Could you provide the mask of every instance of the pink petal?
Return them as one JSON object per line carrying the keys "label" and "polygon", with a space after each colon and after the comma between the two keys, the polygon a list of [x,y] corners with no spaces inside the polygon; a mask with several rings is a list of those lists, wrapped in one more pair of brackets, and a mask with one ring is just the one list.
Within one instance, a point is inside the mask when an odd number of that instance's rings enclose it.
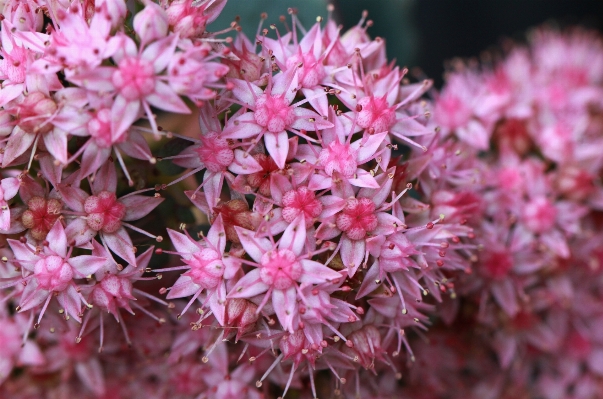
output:
{"label": "pink petal", "polygon": [[156,41],[147,46],[143,52],[141,58],[149,61],[153,61],[153,66],[156,74],[165,69],[169,63],[170,59],[172,58],[179,38],[177,34],[172,34],[162,39]]}
{"label": "pink petal", "polygon": [[110,234],[103,234],[102,236],[107,245],[112,251],[123,259],[129,264],[136,265],[136,260],[134,254],[134,248],[131,240],[129,236],[123,226],[114,233]]}
{"label": "pink petal", "polygon": [[91,229],[88,225],[86,219],[82,218],[77,218],[70,222],[65,229],[65,232],[67,237],[68,243],[76,247],[80,247],[87,246],[86,244],[90,243],[92,239],[96,236],[97,232]]}
{"label": "pink petal", "polygon": [[111,153],[111,148],[102,148],[98,147],[94,141],[90,141],[92,142],[88,142],[87,146],[82,156],[81,168],[80,172],[82,178],[87,176],[91,174],[100,168],[108,159]]}
{"label": "pink petal", "polygon": [[272,198],[277,204],[282,204],[282,196],[287,192],[293,189],[292,185],[286,177],[280,174],[276,174],[272,173],[270,177],[271,181],[270,182],[270,187]]}
{"label": "pink petal", "polygon": [[133,123],[139,118],[139,114],[141,107],[141,102],[138,100],[130,101],[126,100],[122,95],[117,95],[113,103],[111,110],[111,117],[112,123],[111,130],[112,137],[118,137],[128,130]]}
{"label": "pink petal", "polygon": [[370,135],[366,139],[366,136],[352,143],[351,148],[357,150],[357,156],[358,164],[362,164],[366,162],[373,157],[375,153],[381,144],[388,134],[388,132],[383,132]]}
{"label": "pink petal", "polygon": [[117,177],[114,163],[108,162],[103,165],[103,166],[98,172],[95,176],[94,182],[92,184],[92,190],[94,194],[98,194],[102,191],[115,192],[117,187]]}
{"label": "pink petal", "polygon": [[327,115],[329,107],[328,98],[322,87],[312,89],[308,88],[302,88],[302,92],[305,98],[309,99],[310,105],[321,115]]}
{"label": "pink petal", "polygon": [[79,188],[71,186],[61,185],[57,188],[61,196],[61,200],[72,210],[76,212],[84,212],[84,203],[89,196],[85,191]]}
{"label": "pink petal", "polygon": [[18,127],[15,127],[12,132],[10,137],[4,150],[4,154],[2,164],[3,168],[7,167],[10,163],[25,152],[32,144],[34,141],[36,135],[28,133]]}
{"label": "pink petal", "polygon": [[170,86],[160,81],[156,81],[154,93],[148,95],[145,99],[147,102],[156,108],[175,113],[190,114],[191,112],[186,104],[173,90]]}
{"label": "pink petal", "polygon": [[301,260],[302,267],[304,272],[300,278],[300,282],[306,284],[320,284],[342,278],[342,274],[318,262],[313,261],[305,259]]}
{"label": "pink petal", "polygon": [[100,268],[104,266],[107,261],[107,258],[95,256],[87,255],[83,255],[75,257],[69,259],[68,262],[74,269],[76,277],[80,278],[84,278],[88,276],[92,275],[97,272]]}
{"label": "pink petal", "polygon": [[244,151],[240,149],[234,149],[234,155],[235,157],[233,162],[228,168],[229,171],[235,174],[249,174],[256,173],[262,171],[261,165],[252,156],[248,154]]}
{"label": "pink petal", "polygon": [[226,290],[225,285],[223,281],[221,281],[216,288],[209,301],[209,306],[217,320],[220,325],[224,326],[225,309],[226,297]]}
{"label": "pink petal", "polygon": [[200,285],[195,284],[189,276],[180,276],[168,292],[167,299],[172,299],[192,296],[202,289]]}
{"label": "pink petal", "polygon": [[222,217],[221,213],[214,221],[207,235],[206,241],[213,245],[216,250],[221,254],[224,252],[226,245],[226,237]]}
{"label": "pink petal", "polygon": [[228,83],[234,86],[232,90],[233,95],[244,103],[248,106],[248,108],[254,109],[256,104],[256,99],[260,96],[264,94],[262,89],[252,83],[243,80],[237,79],[227,79]]}
{"label": "pink petal", "polygon": [[27,340],[23,346],[19,355],[18,362],[20,365],[39,366],[43,365],[45,362],[44,356],[37,344],[30,340]]}
{"label": "pink petal", "polygon": [[58,255],[65,258],[67,254],[67,247],[68,245],[66,233],[60,220],[57,220],[49,232],[46,239],[49,243],[49,248]]}
{"label": "pink petal", "polygon": [[207,170],[204,175],[204,182],[205,180],[204,191],[205,197],[209,207],[212,209],[217,206],[218,201],[219,201],[223,185],[224,174],[211,172]]}
{"label": "pink petal", "polygon": [[501,307],[509,317],[515,316],[519,310],[519,306],[517,300],[513,283],[509,278],[507,278],[492,285],[491,290],[495,300]]}
{"label": "pink petal", "polygon": [[143,160],[150,160],[152,157],[151,151],[147,142],[144,138],[139,132],[135,131],[131,131],[128,133],[128,137],[126,141],[117,145],[118,148],[130,157]]}
{"label": "pink petal", "polygon": [[299,130],[303,129],[309,131],[313,131],[325,129],[333,127],[333,124],[315,112],[306,108],[296,107],[294,111],[296,118],[295,122],[293,123],[291,127]]}
{"label": "pink petal", "polygon": [[232,288],[228,294],[228,298],[250,298],[263,293],[267,291],[270,287],[261,280],[260,273],[260,269],[256,268],[248,273],[238,281],[236,285]]}
{"label": "pink petal", "polygon": [[68,288],[58,294],[57,298],[61,306],[65,311],[69,315],[78,322],[82,322],[81,321],[80,315],[82,311],[81,303],[81,299],[72,283]]}
{"label": "pink petal", "polygon": [[322,172],[311,175],[308,185],[309,190],[317,191],[327,189],[331,187],[332,183],[332,177],[328,176]]}
{"label": "pink petal", "polygon": [[234,226],[242,245],[247,253],[255,262],[259,263],[263,254],[273,248],[271,242],[266,238],[256,238],[256,232],[242,228],[238,226]]}
{"label": "pink petal", "polygon": [[19,179],[12,177],[14,178],[8,178],[2,179],[0,184],[4,193],[3,199],[8,200],[12,199],[18,192],[20,188],[20,183]]}
{"label": "pink petal", "polygon": [[297,298],[296,289],[293,285],[286,290],[274,290],[272,294],[272,302],[274,310],[280,322],[284,329],[294,334],[294,329],[292,323],[293,319],[297,314]]}
{"label": "pink petal", "polygon": [[292,67],[287,70],[287,71],[276,74],[273,78],[271,90],[269,95],[276,96],[282,96],[286,99],[289,104],[292,102],[296,95],[296,91],[291,89],[298,87],[298,68]]}
{"label": "pink petal", "polygon": [[348,180],[351,184],[357,187],[379,188],[379,185],[373,176],[367,171],[359,168],[356,173],[356,177]]}
{"label": "pink petal", "polygon": [[379,287],[381,286],[374,281],[380,279],[380,269],[378,260],[376,260],[366,273],[364,277],[361,285],[356,296],[356,300],[357,300],[369,294]]}
{"label": "pink petal", "polygon": [[224,279],[227,280],[233,279],[237,273],[241,268],[241,261],[237,258],[233,256],[229,256],[222,259],[222,263],[224,264],[225,268],[223,276]]}
{"label": "pink petal", "polygon": [[170,239],[176,250],[184,255],[185,254],[192,254],[200,251],[201,247],[193,241],[186,235],[170,229],[167,229]]}
{"label": "pink petal", "polygon": [[299,256],[302,252],[305,244],[306,238],[306,234],[305,221],[303,215],[300,215],[287,227],[282,236],[278,244],[280,249],[289,249],[297,255]]}
{"label": "pink petal", "polygon": [[352,240],[344,235],[341,239],[342,244],[340,250],[340,255],[344,264],[349,270],[349,276],[352,277],[355,273],[362,262],[364,258],[365,254],[365,240]]}
{"label": "pink petal", "polygon": [[0,90],[0,107],[2,107],[22,94],[24,89],[25,89],[25,85],[21,83],[22,84],[9,84],[4,87]]}
{"label": "pink petal", "polygon": [[123,219],[125,221],[132,221],[140,219],[148,214],[160,204],[164,201],[164,198],[160,198],[140,195],[130,195],[130,196],[119,198],[118,201],[126,206],[126,213]]}
{"label": "pink petal", "polygon": [[246,112],[235,118],[230,120],[229,121],[222,134],[222,138],[238,139],[242,139],[256,137],[260,134],[265,131],[265,128],[257,124],[254,114],[251,112]]}
{"label": "pink petal", "polygon": [[19,240],[8,239],[7,241],[14,255],[14,258],[17,260],[23,261],[22,266],[28,270],[33,271],[33,263],[40,259],[37,255],[34,255],[33,250],[28,244],[21,243]]}

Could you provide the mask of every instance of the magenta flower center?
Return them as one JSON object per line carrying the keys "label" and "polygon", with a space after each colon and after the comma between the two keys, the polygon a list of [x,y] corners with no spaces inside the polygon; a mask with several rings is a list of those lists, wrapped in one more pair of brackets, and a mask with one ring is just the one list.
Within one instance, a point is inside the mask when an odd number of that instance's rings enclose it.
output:
{"label": "magenta flower center", "polygon": [[555,223],[557,211],[553,204],[550,201],[543,197],[537,197],[526,204],[523,213],[524,222],[529,229],[536,233],[543,233],[552,228]]}
{"label": "magenta flower center", "polygon": [[376,133],[387,132],[393,123],[394,123],[396,118],[394,109],[390,108],[385,97],[379,98],[372,96],[361,98],[358,103],[363,109],[358,113],[357,124],[361,127],[367,129],[373,128]]}
{"label": "magenta flower center", "polygon": [[136,58],[125,58],[119,63],[118,68],[113,74],[112,81],[114,85],[125,99],[131,101],[136,100],[140,100],[154,92],[155,88],[155,73],[152,64],[148,61]]}
{"label": "magenta flower center", "polygon": [[126,278],[121,278],[115,275],[106,275],[100,283],[96,285],[92,293],[92,299],[94,304],[105,311],[116,311],[116,305],[123,307],[127,306],[127,300],[134,298],[132,294],[132,282]]}
{"label": "magenta flower center", "polygon": [[84,209],[87,214],[87,225],[93,230],[111,234],[115,232],[121,227],[121,221],[126,213],[126,206],[116,199],[115,193],[103,191],[98,194],[87,198],[84,204]]}
{"label": "magenta flower center", "polygon": [[342,144],[337,141],[333,141],[327,148],[323,149],[319,155],[319,164],[324,167],[325,173],[330,176],[335,172],[339,173],[344,177],[349,178],[353,177],[357,169],[356,154],[349,144]]}
{"label": "magenta flower center", "polygon": [[303,214],[306,222],[310,222],[320,215],[322,211],[322,203],[315,197],[315,193],[304,186],[299,188],[296,190],[291,190],[285,193],[282,199],[282,206],[283,204],[282,215],[284,220],[291,223],[301,214]]}
{"label": "magenta flower center", "polygon": [[28,208],[23,214],[21,218],[23,226],[30,229],[30,233],[35,240],[44,240],[52,227],[60,215],[63,205],[58,199],[46,199],[42,197],[33,197],[28,202]]}
{"label": "magenta flower center", "polygon": [[34,274],[37,280],[38,280],[39,288],[56,292],[65,290],[73,277],[73,272],[71,266],[67,263],[59,256],[55,255],[51,255],[37,261],[34,267]]}
{"label": "magenta flower center", "polygon": [[257,124],[265,128],[270,132],[275,133],[279,133],[285,130],[292,125],[295,120],[295,116],[293,108],[287,103],[286,98],[271,96],[265,94],[256,99],[256,109],[254,113],[255,120]]}
{"label": "magenta flower center", "polygon": [[318,63],[312,52],[302,53],[299,54],[291,57],[287,60],[287,68],[293,68],[301,63],[302,65],[299,75],[299,81],[302,87],[311,89],[316,87],[322,80],[326,74],[322,63]]}
{"label": "magenta flower center", "polygon": [[359,240],[364,238],[367,233],[375,229],[379,223],[375,211],[375,205],[373,201],[367,198],[361,198],[359,199],[353,198],[348,200],[346,205],[340,214],[336,217],[336,224],[339,229],[346,233],[349,238],[353,240]]}
{"label": "magenta flower center", "polygon": [[234,152],[229,146],[227,140],[219,138],[219,137],[216,133],[212,133],[201,138],[202,144],[197,150],[200,160],[210,172],[218,172],[225,171],[234,159]]}
{"label": "magenta flower center", "polygon": [[263,254],[260,263],[260,275],[263,282],[275,289],[284,290],[292,286],[302,275],[302,266],[297,260],[296,256],[291,250],[285,249],[270,251]]}
{"label": "magenta flower center", "polygon": [[483,262],[483,270],[486,276],[493,279],[501,279],[507,276],[511,270],[513,266],[513,261],[509,252],[498,251],[496,252],[491,252],[486,255]]}
{"label": "magenta flower center", "polygon": [[209,289],[215,288],[221,281],[224,271],[224,267],[221,261],[220,255],[214,250],[210,248],[203,248],[200,252],[194,253],[192,258],[189,260],[183,260],[192,268],[183,275],[189,276],[195,284],[197,284],[204,288]]}

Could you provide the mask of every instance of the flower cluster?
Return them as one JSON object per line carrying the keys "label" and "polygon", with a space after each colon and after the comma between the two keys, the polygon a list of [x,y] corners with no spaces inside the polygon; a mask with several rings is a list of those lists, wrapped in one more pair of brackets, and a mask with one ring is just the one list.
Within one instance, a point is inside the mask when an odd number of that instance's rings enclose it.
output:
{"label": "flower cluster", "polygon": [[[547,31],[536,34],[532,49],[518,48],[493,70],[459,69],[433,103],[425,98],[433,82],[412,80],[407,70],[387,61],[384,39],[369,37],[366,12],[357,26],[344,33],[330,16],[307,29],[289,8],[290,20],[264,28],[265,13],[255,37],[248,39],[236,22],[220,32],[207,31],[226,4],[226,0],[97,1],[8,0],[2,4],[0,66],[0,256],[0,396],[15,398],[191,398],[344,397],[396,397],[404,389],[413,397],[444,397],[454,386],[459,395],[503,394],[506,378],[513,379],[515,390],[538,396],[597,395],[601,356],[597,332],[599,324],[601,242],[599,209],[603,208],[601,139],[603,44],[585,32],[562,37]],[[197,126],[182,126],[182,114],[191,114]],[[458,365],[463,355],[473,360],[466,368]],[[555,358],[560,349],[566,351],[562,362]],[[499,365],[482,347],[498,355]]]}
{"label": "flower cluster", "polygon": [[[499,62],[481,68],[474,63],[456,63],[434,105],[434,122],[442,128],[443,136],[455,143],[463,157],[482,159],[475,166],[478,177],[475,185],[460,184],[445,196],[433,195],[436,203],[442,198],[445,206],[472,205],[472,216],[467,223],[474,228],[478,250],[471,258],[471,268],[457,279],[457,298],[451,306],[457,316],[445,315],[448,325],[438,332],[431,348],[423,347],[424,356],[432,356],[433,350],[442,351],[449,360],[440,371],[416,370],[418,386],[423,391],[425,378],[430,380],[431,395],[439,396],[451,386],[459,384],[455,397],[493,397],[593,398],[603,395],[601,334],[597,330],[601,317],[601,212],[603,204],[602,164],[603,60],[603,40],[592,33],[576,30],[562,34],[544,28],[533,33],[528,47],[517,46]],[[466,359],[466,369],[458,367],[462,357]]]}

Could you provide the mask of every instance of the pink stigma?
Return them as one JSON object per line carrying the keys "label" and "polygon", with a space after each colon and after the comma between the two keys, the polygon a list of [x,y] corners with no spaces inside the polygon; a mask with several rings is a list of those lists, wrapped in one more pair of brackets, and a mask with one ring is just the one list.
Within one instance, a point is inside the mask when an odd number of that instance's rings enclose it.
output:
{"label": "pink stigma", "polygon": [[283,219],[289,223],[291,223],[301,214],[303,214],[306,221],[312,223],[313,220],[319,216],[322,211],[322,203],[316,199],[314,192],[304,186],[295,190],[291,190],[285,193],[282,199],[282,203],[283,207],[282,212]]}
{"label": "pink stigma", "polygon": [[326,148],[321,151],[318,160],[321,166],[323,166],[326,174],[330,176],[335,172],[339,173],[344,177],[349,178],[353,177],[357,169],[356,154],[351,148],[349,144],[342,144],[337,141],[334,141]]}
{"label": "pink stigma", "polygon": [[529,229],[536,233],[543,233],[552,228],[555,223],[557,212],[556,208],[551,203],[551,202],[544,197],[537,197],[526,204],[523,213],[524,222]]}
{"label": "pink stigma", "polygon": [[73,272],[71,266],[67,263],[59,256],[55,255],[51,255],[37,261],[34,268],[34,274],[38,281],[39,288],[57,292],[65,290],[73,277]]}
{"label": "pink stigma", "polygon": [[201,145],[197,150],[200,160],[210,172],[218,172],[225,171],[234,159],[234,152],[230,148],[227,140],[221,138],[215,133],[211,133],[201,137]]}
{"label": "pink stigma", "polygon": [[291,250],[285,249],[270,251],[263,254],[260,263],[261,267],[260,274],[262,281],[275,289],[284,290],[292,286],[302,275],[302,266],[297,260],[296,256]]}
{"label": "pink stigma", "polygon": [[275,133],[279,133],[285,130],[292,125],[295,120],[295,116],[293,108],[289,105],[283,97],[275,97],[264,94],[256,100],[256,109],[254,113],[255,121],[261,126],[265,128],[270,132]]}
{"label": "pink stigma", "polygon": [[385,96],[380,98],[376,98],[373,96],[369,96],[363,98],[358,101],[358,105],[362,107],[362,108],[358,114],[357,125],[366,129],[372,128],[377,133],[388,131],[396,119],[395,112],[392,108],[389,107]]}
{"label": "pink stigma", "polygon": [[126,213],[126,206],[118,201],[116,198],[115,193],[103,191],[97,195],[88,197],[84,204],[84,209],[87,214],[87,225],[93,230],[98,231],[102,230],[103,232],[108,234],[116,232],[121,226],[121,221]]}
{"label": "pink stigma", "polygon": [[155,88],[155,73],[152,64],[148,61],[136,58],[126,58],[119,63],[118,68],[113,74],[112,81],[114,85],[125,99],[131,101],[136,100],[140,100],[154,92]]}
{"label": "pink stigma", "polygon": [[367,233],[375,229],[379,223],[375,211],[375,205],[373,201],[367,198],[361,198],[359,199],[353,198],[348,200],[346,205],[342,211],[337,217],[336,222],[337,227],[344,232],[351,240],[360,240],[364,238]]}
{"label": "pink stigma", "polygon": [[209,289],[215,288],[220,282],[224,272],[223,264],[221,263],[220,256],[216,251],[210,248],[205,248],[198,252],[194,253],[192,259],[186,260],[183,260],[192,268],[183,275],[189,276],[195,284],[197,284],[204,288]]}

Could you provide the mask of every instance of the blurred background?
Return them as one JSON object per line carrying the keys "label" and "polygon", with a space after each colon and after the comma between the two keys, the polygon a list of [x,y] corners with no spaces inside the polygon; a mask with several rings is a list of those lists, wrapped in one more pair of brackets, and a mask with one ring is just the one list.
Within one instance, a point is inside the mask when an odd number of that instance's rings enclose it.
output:
{"label": "blurred background", "polygon": [[327,17],[326,5],[330,3],[335,5],[334,17],[346,29],[357,24],[363,10],[369,11],[369,18],[375,22],[369,33],[372,37],[380,36],[386,39],[389,60],[396,58],[398,64],[411,68],[420,67],[426,76],[435,79],[437,88],[441,86],[445,62],[454,57],[477,57],[484,51],[499,48],[504,39],[525,40],[525,33],[531,28],[545,23],[562,27],[572,25],[578,25],[603,31],[603,0],[382,0],[229,0],[220,18],[210,26],[210,30],[221,30],[239,14],[244,32],[251,36],[255,35],[261,12],[268,12],[267,24],[278,23],[279,15],[287,15],[287,7],[295,7],[304,26],[309,27],[315,22],[317,16]]}

